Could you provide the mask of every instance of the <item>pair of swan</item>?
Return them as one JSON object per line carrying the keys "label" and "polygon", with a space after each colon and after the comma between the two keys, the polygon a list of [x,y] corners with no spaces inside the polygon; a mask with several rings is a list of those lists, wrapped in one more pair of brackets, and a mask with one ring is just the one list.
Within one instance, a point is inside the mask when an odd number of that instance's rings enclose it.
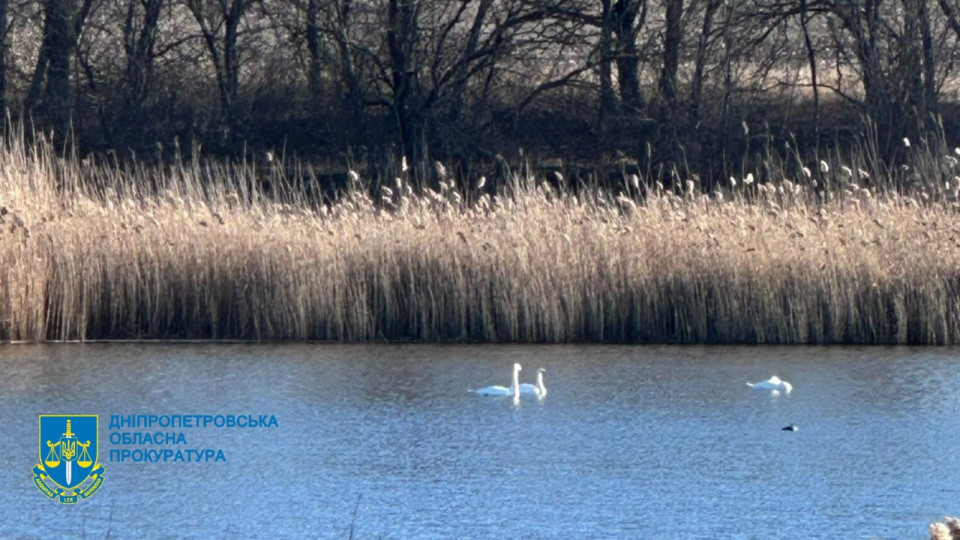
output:
{"label": "pair of swan", "polygon": [[788,382],[782,380],[776,376],[772,376],[771,378],[765,381],[754,383],[747,382],[748,386],[756,389],[767,390],[778,392],[782,391],[789,395],[792,390],[792,385]]}
{"label": "pair of swan", "polygon": [[519,374],[523,367],[519,363],[515,363],[513,367],[512,383],[510,388],[498,385],[485,387],[473,391],[474,393],[484,396],[513,396],[515,401],[519,401],[521,394],[529,394],[536,395],[539,399],[543,399],[547,395],[547,390],[544,383],[544,374],[546,370],[543,368],[538,368],[537,379],[537,384],[523,383],[519,384]]}

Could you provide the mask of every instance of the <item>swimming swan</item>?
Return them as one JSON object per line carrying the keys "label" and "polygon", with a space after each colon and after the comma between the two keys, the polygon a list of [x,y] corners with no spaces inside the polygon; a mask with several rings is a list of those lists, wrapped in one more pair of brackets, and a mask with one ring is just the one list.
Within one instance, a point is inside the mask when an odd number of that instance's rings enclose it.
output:
{"label": "swimming swan", "polygon": [[539,399],[543,399],[547,395],[547,390],[544,383],[544,373],[546,372],[545,368],[538,368],[537,377],[537,384],[524,383],[520,385],[520,394],[535,394]]}
{"label": "swimming swan", "polygon": [[519,372],[523,369],[519,363],[514,363],[512,383],[509,388],[497,385],[482,388],[472,391],[477,394],[484,396],[514,396],[515,399],[519,399],[520,390],[519,386]]}
{"label": "swimming swan", "polygon": [[766,381],[754,383],[747,382],[747,385],[753,388],[757,389],[778,391],[782,390],[788,394],[792,391],[792,385],[788,382],[781,380],[778,376],[773,376]]}

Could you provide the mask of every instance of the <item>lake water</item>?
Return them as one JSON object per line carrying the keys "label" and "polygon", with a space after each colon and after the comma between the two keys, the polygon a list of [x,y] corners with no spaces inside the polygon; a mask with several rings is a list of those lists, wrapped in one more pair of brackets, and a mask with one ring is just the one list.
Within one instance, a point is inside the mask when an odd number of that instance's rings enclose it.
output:
{"label": "lake water", "polygon": [[[534,346],[85,344],[0,347],[0,416],[3,420],[0,491],[0,538],[163,538],[168,537],[387,538],[926,538],[929,523],[960,511],[960,350],[935,348]],[[94,496],[73,506],[49,500],[31,483],[38,459],[39,414],[99,414],[99,461],[105,468],[104,483]],[[111,443],[111,415],[274,415],[277,427],[136,429],[122,431],[183,433],[187,445],[129,446]],[[513,362],[523,363],[522,381],[533,382],[537,366],[547,368],[548,397],[513,400],[472,395],[466,388],[509,383]],[[110,461],[111,449],[221,449],[226,461],[176,462]],[[776,396],[744,385],[777,374],[794,385],[792,394]],[[780,430],[793,422],[797,432]]]}

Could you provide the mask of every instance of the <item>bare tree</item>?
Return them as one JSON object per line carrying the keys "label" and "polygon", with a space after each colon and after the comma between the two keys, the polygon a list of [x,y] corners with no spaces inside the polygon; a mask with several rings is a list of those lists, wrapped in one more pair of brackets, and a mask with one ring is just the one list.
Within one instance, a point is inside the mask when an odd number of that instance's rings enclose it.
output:
{"label": "bare tree", "polygon": [[648,4],[646,0],[602,0],[598,3],[581,0],[529,0],[530,4],[535,5],[569,31],[575,33],[582,44],[588,45],[591,52],[585,66],[596,69],[599,92],[599,117],[602,128],[609,118],[618,118],[624,106],[632,112],[640,112],[645,104],[639,78],[640,60],[638,47],[639,35],[646,21]]}
{"label": "bare tree", "polygon": [[893,159],[900,151],[899,141],[904,137],[914,138],[922,136],[930,114],[936,111],[936,81],[929,18],[925,0],[901,0],[895,4],[885,4],[880,0],[847,0],[834,2],[830,7],[852,39],[864,96],[862,104],[864,110],[874,123],[880,149],[886,158]]}
{"label": "bare tree", "polygon": [[40,123],[53,129],[60,142],[64,141],[70,129],[71,117],[71,86],[70,82],[71,66],[77,47],[77,38],[89,13],[93,6],[93,0],[84,0],[79,3],[75,0],[46,0],[43,5],[44,18],[42,43],[29,91],[25,101],[25,109],[35,112]]}
{"label": "bare tree", "polygon": [[663,42],[663,58],[659,84],[660,93],[668,115],[676,109],[677,91],[677,74],[679,67],[679,60],[683,34],[682,24],[683,10],[683,0],[665,0],[666,7],[665,28]]}
{"label": "bare tree", "polygon": [[[480,40],[493,0],[480,0],[476,8],[472,23],[467,34],[461,58],[455,65],[452,72],[453,82],[453,88],[451,92],[451,104],[449,110],[449,119],[452,123],[461,121],[471,72],[471,63],[475,60],[480,52]],[[464,2],[465,7],[469,2]]]}
{"label": "bare tree", "polygon": [[415,0],[388,0],[387,17],[387,40],[390,62],[390,83],[393,97],[392,110],[397,126],[404,155],[417,159],[423,156],[423,122],[422,113],[416,101],[419,97],[419,79],[416,61],[414,56],[419,37],[419,14],[421,3]]}
{"label": "bare tree", "polygon": [[714,18],[722,0],[708,0],[705,7],[696,50],[694,71],[691,86],[690,108],[691,114],[691,124],[695,126],[700,122],[700,112],[706,67],[708,60],[708,49],[713,28]]}
{"label": "bare tree", "polygon": [[613,76],[613,64],[616,58],[614,34],[615,22],[615,16],[611,0],[601,0],[600,31],[598,50],[599,62],[600,92],[600,121],[601,125],[605,124],[605,120],[616,113],[618,106],[618,99],[614,91]]}
{"label": "bare tree", "polygon": [[153,82],[158,28],[164,0],[127,0],[123,32],[123,45],[126,63],[125,68],[125,85],[127,92],[126,98],[131,109],[137,110],[147,98]]}
{"label": "bare tree", "polygon": [[[313,100],[319,100],[322,95],[322,88],[321,81],[322,77],[323,51],[320,24],[320,2],[316,0],[308,0],[304,8],[306,19],[305,34],[309,56],[308,79]],[[347,7],[350,1],[346,1]]]}
{"label": "bare tree", "polygon": [[[541,6],[522,0],[462,0],[458,2],[433,1],[388,0],[386,12],[386,61],[378,60],[375,51],[363,50],[364,57],[381,66],[384,103],[389,106],[403,151],[410,157],[424,156],[431,138],[434,146],[451,147],[450,137],[435,135],[438,129],[467,121],[465,110],[488,95],[500,62],[509,62],[508,56],[515,55],[513,69],[532,69],[519,64],[530,61],[532,50],[547,46],[548,40],[533,37],[545,28],[540,26],[547,17],[547,11]],[[505,74],[515,73],[508,69]]]}
{"label": "bare tree", "polygon": [[614,20],[615,24],[614,31],[617,41],[617,50],[616,61],[621,100],[624,105],[636,111],[643,109],[644,101],[640,86],[639,73],[640,60],[638,54],[638,35],[645,23],[647,11],[647,0],[618,0],[613,6]]}
{"label": "bare tree", "polygon": [[364,92],[362,88],[361,76],[358,70],[355,51],[355,46],[351,35],[355,6],[353,0],[338,0],[325,3],[328,9],[327,20],[331,21],[329,32],[332,36],[339,55],[339,79],[345,90],[346,109],[349,111],[351,119],[355,125],[362,123],[364,107]]}
{"label": "bare tree", "polygon": [[221,117],[229,137],[234,137],[236,133],[237,112],[235,108],[239,94],[240,50],[238,40],[241,24],[245,15],[260,0],[186,0],[186,4],[198,25],[215,71],[218,89],[221,113]]}
{"label": "bare tree", "polygon": [[[717,176],[724,163],[741,163],[760,138],[745,136],[742,123],[768,122],[772,132],[795,132],[816,147],[834,131],[820,126],[869,116],[885,158],[903,157],[901,140],[928,134],[944,100],[953,95],[960,65],[960,0],[277,0],[0,0],[0,113],[24,111],[41,127],[63,135],[84,126],[86,140],[109,147],[167,137],[206,138],[207,148],[230,152],[240,148],[239,141],[268,145],[285,136],[300,151],[329,155],[360,144],[412,159],[505,153],[520,146],[538,151],[608,154],[615,149],[629,154],[655,147],[654,159],[696,163],[703,177]],[[827,103],[849,116],[823,114]]]}

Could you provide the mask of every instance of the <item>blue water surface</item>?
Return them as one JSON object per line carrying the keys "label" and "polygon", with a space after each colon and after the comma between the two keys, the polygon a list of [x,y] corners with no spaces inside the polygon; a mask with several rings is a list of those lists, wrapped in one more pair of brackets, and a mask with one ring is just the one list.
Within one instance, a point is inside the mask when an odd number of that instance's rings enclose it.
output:
{"label": "blue water surface", "polygon": [[[929,524],[960,511],[960,350],[935,348],[402,345],[65,344],[0,346],[0,417],[2,421],[0,538],[19,538],[493,538],[926,538]],[[105,467],[104,484],[90,499],[68,506],[48,499],[33,485],[31,469],[38,463],[39,414],[100,414],[100,463]],[[276,427],[110,428],[112,415],[274,415]],[[509,385],[513,362],[523,364],[522,382],[533,382],[538,366],[547,368],[545,400],[479,397],[467,389],[494,384]],[[117,461],[121,450],[222,450],[225,461]],[[182,433],[185,444],[115,445],[122,433]],[[745,386],[776,374],[794,385],[792,394],[778,396]],[[789,423],[800,427],[795,433],[780,430]]]}

